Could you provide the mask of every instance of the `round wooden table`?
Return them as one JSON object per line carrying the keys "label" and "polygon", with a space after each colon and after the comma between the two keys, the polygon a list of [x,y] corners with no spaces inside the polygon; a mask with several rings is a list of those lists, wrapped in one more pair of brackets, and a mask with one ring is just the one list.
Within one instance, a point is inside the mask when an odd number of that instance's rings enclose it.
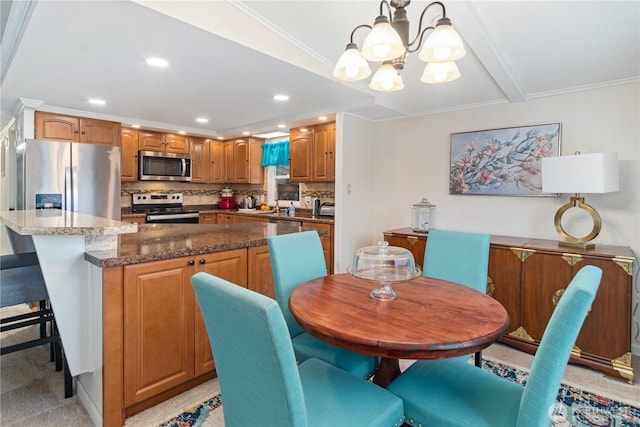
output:
{"label": "round wooden table", "polygon": [[316,279],[302,284],[292,292],[289,302],[289,307],[294,317],[307,332],[324,341],[352,351],[381,357],[380,366],[374,378],[374,383],[386,387],[400,372],[399,359],[434,359],[454,357],[475,353],[497,341],[508,328],[509,318],[503,306],[491,297],[465,286],[446,281],[421,276],[410,281],[394,284],[393,288],[398,296],[394,301],[384,301],[373,299],[369,295],[375,284],[345,273]]}

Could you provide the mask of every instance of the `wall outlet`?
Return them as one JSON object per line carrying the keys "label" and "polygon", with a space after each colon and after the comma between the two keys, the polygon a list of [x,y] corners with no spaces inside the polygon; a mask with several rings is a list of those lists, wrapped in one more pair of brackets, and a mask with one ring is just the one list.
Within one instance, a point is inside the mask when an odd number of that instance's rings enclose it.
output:
{"label": "wall outlet", "polygon": [[312,200],[310,196],[305,196],[304,202],[307,209],[311,207]]}

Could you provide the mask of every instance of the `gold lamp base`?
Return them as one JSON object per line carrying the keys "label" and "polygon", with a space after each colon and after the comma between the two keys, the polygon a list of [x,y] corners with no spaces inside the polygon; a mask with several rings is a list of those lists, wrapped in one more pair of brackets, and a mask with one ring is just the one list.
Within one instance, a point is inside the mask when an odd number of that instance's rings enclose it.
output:
{"label": "gold lamp base", "polygon": [[[557,233],[565,240],[557,242],[562,246],[585,249],[593,249],[596,245],[588,242],[592,240],[601,232],[602,222],[600,215],[594,208],[584,202],[584,198],[576,194],[576,196],[570,198],[570,202],[560,207],[556,213],[554,219],[554,223]],[[583,237],[575,237],[570,235],[564,230],[561,219],[564,213],[572,207],[575,207],[583,209],[589,213],[593,221],[593,228],[590,233]]]}

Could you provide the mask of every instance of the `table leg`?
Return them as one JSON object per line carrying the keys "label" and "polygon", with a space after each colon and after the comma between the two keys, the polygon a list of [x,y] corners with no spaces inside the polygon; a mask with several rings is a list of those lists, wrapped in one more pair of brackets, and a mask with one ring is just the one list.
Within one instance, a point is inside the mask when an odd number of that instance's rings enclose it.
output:
{"label": "table leg", "polygon": [[381,358],[379,367],[374,377],[373,382],[374,383],[384,388],[385,388],[401,373],[399,365],[399,360],[390,358]]}

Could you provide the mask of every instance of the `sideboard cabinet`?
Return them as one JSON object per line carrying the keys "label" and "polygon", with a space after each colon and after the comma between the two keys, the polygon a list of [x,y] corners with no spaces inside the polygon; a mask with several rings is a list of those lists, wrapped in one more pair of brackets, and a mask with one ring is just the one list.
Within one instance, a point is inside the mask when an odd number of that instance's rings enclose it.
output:
{"label": "sideboard cabinet", "polygon": [[[553,240],[534,239],[503,236],[491,236],[487,286],[487,292],[504,306],[510,317],[509,331],[500,339],[504,343],[532,354],[536,351],[550,317],[566,287],[579,269],[586,265],[593,265],[602,269],[603,273],[598,292],[578,337],[570,359],[571,363],[581,364],[633,382],[633,369],[631,363],[631,329],[633,252],[628,247],[601,245],[589,250],[563,247]],[[422,266],[428,233],[415,233],[409,228],[384,232],[384,238],[391,245],[407,248],[413,253],[417,264]]]}

